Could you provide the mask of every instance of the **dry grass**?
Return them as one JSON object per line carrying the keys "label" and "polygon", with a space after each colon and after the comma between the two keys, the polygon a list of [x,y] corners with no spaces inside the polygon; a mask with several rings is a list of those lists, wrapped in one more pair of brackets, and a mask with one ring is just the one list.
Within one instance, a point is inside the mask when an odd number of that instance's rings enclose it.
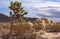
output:
{"label": "dry grass", "polygon": [[52,31],[56,31],[60,32],[60,24],[53,24],[55,25],[50,25],[46,26],[46,29]]}
{"label": "dry grass", "polygon": [[[32,30],[31,31],[31,26],[29,24],[25,23],[24,25],[20,23],[21,24],[17,23],[14,23],[14,27],[13,25],[14,28],[12,29],[16,30],[12,32],[18,33],[19,33],[20,37],[23,37],[21,39],[25,37],[26,35],[26,39],[28,36],[28,39],[35,39],[36,36],[34,36],[36,35],[31,33],[35,30]],[[40,33],[39,36],[40,34],[40,39],[60,39],[60,32],[56,34],[52,32],[51,33],[47,32],[42,32],[45,33],[41,35]],[[2,36],[4,32],[5,35],[8,34],[11,26],[10,22],[8,23],[0,23],[0,36]],[[52,26],[49,25],[47,28],[49,30],[60,30],[60,24],[56,24]],[[36,30],[42,30],[40,29],[43,27],[38,26],[36,26],[32,27]],[[19,31],[20,32],[18,32],[18,31]],[[40,31],[40,32],[41,32],[42,31]],[[1,38],[2,37],[0,37],[0,38]]]}

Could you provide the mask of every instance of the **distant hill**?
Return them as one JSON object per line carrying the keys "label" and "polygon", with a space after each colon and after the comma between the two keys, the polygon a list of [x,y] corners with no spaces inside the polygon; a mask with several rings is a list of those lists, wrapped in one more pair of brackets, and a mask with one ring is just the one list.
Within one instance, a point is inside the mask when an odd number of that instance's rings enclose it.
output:
{"label": "distant hill", "polygon": [[11,17],[9,17],[3,14],[0,14],[0,22],[7,22],[11,20]]}
{"label": "distant hill", "polygon": [[[11,21],[11,17],[9,17],[3,14],[0,14],[0,22],[7,22]],[[33,22],[37,19],[39,18],[27,18],[24,20]]]}
{"label": "distant hill", "polygon": [[25,21],[28,21],[33,22],[37,20],[39,18],[32,18],[28,17],[30,18],[26,18]]}

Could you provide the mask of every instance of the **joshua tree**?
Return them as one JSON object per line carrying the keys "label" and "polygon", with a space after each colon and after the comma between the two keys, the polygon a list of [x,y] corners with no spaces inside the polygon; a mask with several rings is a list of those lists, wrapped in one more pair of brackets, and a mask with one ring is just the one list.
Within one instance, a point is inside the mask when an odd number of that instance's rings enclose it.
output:
{"label": "joshua tree", "polygon": [[11,18],[12,16],[11,23],[11,29],[13,25],[13,19],[18,19],[20,22],[24,22],[24,16],[29,12],[25,12],[25,11],[22,6],[20,2],[14,1],[16,2],[11,2],[11,3],[9,7],[10,11],[11,9],[10,14]]}
{"label": "joshua tree", "polygon": [[11,28],[10,32],[11,34],[11,30],[13,29],[13,20],[17,19],[18,20],[21,22],[22,22],[26,21],[24,19],[25,17],[24,16],[29,12],[25,12],[25,11],[22,6],[20,2],[14,1],[16,2],[11,2],[10,7],[9,5],[9,9],[12,11],[10,11],[10,15],[12,19],[11,20]]}
{"label": "joshua tree", "polygon": [[[22,22],[25,21],[23,19],[25,14],[26,16],[27,12],[26,13],[22,6],[20,2],[15,1],[14,4],[12,1],[9,7],[9,9],[13,11],[10,11],[10,14],[12,16],[14,17],[12,18],[19,19],[21,23]],[[12,12],[13,12],[13,13],[12,14]]]}

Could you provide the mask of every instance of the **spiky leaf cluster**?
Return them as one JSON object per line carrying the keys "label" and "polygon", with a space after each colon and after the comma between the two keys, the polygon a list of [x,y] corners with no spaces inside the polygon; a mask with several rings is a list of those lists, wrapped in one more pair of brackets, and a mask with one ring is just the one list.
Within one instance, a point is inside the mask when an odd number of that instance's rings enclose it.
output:
{"label": "spiky leaf cluster", "polygon": [[9,9],[13,10],[14,13],[16,13],[20,12],[23,8],[21,7],[21,3],[20,3],[16,1],[17,2],[12,3],[14,2],[11,2]]}
{"label": "spiky leaf cluster", "polygon": [[[25,11],[22,6],[20,2],[14,1],[16,2],[11,2],[10,6],[9,7],[10,10],[12,10],[10,13],[11,16],[13,14],[14,18],[17,18],[22,19],[24,16],[25,15],[29,12],[25,12]],[[13,12],[14,13],[12,13],[12,12]]]}

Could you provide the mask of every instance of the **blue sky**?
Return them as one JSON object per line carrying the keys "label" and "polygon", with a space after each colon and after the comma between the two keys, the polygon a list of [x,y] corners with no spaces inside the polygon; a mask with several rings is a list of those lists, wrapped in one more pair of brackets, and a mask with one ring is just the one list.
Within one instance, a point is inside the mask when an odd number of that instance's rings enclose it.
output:
{"label": "blue sky", "polygon": [[[30,17],[43,18],[41,17],[46,18],[59,22],[60,20],[60,0],[17,0],[18,1],[22,3],[22,5],[27,12],[28,10],[28,15],[26,16]],[[9,7],[11,1],[14,1],[12,2],[17,1],[15,0],[0,0],[0,13],[2,13],[9,16],[9,11],[10,11],[8,7]]]}

